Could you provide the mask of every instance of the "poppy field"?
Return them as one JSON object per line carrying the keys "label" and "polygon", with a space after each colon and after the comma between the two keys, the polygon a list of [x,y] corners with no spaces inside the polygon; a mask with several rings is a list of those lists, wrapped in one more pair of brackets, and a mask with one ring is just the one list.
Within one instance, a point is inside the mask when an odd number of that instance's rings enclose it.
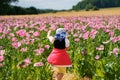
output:
{"label": "poppy field", "polygon": [[100,15],[98,16],[79,16],[55,17],[51,16],[47,17],[36,17],[38,16],[32,17],[10,17],[4,18],[6,17],[0,17],[0,74],[0,80],[52,80],[51,66],[47,62],[47,58],[51,51],[52,51],[53,45],[54,44],[51,44],[47,38],[47,33],[50,28],[52,28],[52,34],[50,35],[54,36],[56,28],[65,28],[70,36],[69,35],[70,45],[70,50],[67,51],[69,54],[72,61],[72,67],[68,68],[67,69],[68,72],[73,73],[79,76],[79,80],[84,77],[88,77],[93,80],[119,80],[120,78],[120,16],[118,15],[111,15],[109,16],[105,15]]}

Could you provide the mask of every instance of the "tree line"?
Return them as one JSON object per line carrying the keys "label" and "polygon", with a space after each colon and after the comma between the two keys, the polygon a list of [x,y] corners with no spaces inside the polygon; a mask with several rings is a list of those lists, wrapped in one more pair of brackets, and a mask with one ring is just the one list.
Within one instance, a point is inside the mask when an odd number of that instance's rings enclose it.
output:
{"label": "tree line", "polygon": [[16,2],[17,2],[20,0],[0,0],[0,15],[19,15],[20,13],[20,15],[24,14],[22,15],[27,14],[34,14],[47,13],[51,12],[52,13],[63,11],[78,10],[86,9],[84,10],[88,11],[92,9],[93,10],[99,10],[99,8],[103,8],[116,7],[120,7],[120,0],[83,0],[77,3],[77,5],[75,5],[71,8],[73,9],[67,10],[60,10],[46,9],[38,9],[34,7],[25,8],[18,6],[13,6],[9,3]]}
{"label": "tree line", "polygon": [[82,10],[83,9],[88,10],[93,9],[94,10],[98,10],[100,8],[105,8],[116,7],[120,7],[120,0],[83,0],[79,2],[78,2],[76,6],[75,4],[72,8],[72,10]]}
{"label": "tree line", "polygon": [[[52,13],[58,12],[58,10],[48,9],[38,9],[34,7],[25,8],[18,6],[14,6],[9,3],[16,2],[18,2],[18,0],[0,0],[0,15],[21,15],[30,14],[34,14],[47,13],[51,12]],[[65,10],[60,10],[63,11]]]}

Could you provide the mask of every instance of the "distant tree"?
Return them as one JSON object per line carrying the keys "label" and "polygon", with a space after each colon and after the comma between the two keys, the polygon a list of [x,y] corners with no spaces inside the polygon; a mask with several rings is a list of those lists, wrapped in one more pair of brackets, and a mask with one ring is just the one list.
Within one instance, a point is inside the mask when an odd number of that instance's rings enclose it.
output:
{"label": "distant tree", "polygon": [[78,4],[73,6],[72,9],[75,10],[87,9],[89,6],[89,4],[92,4],[94,7],[99,8],[103,8],[116,7],[120,7],[120,0],[83,0],[79,2],[78,3]]}
{"label": "distant tree", "polygon": [[93,5],[90,3],[86,5],[85,10],[88,11],[93,8]]}
{"label": "distant tree", "polygon": [[38,14],[38,10],[34,7],[30,7],[26,9],[28,14]]}
{"label": "distant tree", "polygon": [[99,10],[100,9],[95,6],[93,6],[92,10],[95,11]]}
{"label": "distant tree", "polygon": [[0,5],[10,4],[11,2],[15,2],[19,0],[0,0]]}
{"label": "distant tree", "polygon": [[0,0],[0,15],[4,15],[7,14],[11,7],[10,4],[11,2],[15,2],[19,0]]}
{"label": "distant tree", "polygon": [[26,14],[27,13],[26,9],[18,6],[14,6],[13,10],[15,10],[15,14],[17,15],[22,14]]}

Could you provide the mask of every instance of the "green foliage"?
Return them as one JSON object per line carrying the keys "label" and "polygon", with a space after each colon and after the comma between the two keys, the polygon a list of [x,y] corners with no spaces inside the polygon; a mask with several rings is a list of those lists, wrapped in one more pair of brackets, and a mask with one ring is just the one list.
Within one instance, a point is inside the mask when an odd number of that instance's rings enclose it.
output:
{"label": "green foliage", "polygon": [[90,3],[86,5],[85,10],[88,11],[93,8],[93,5]]}
{"label": "green foliage", "polygon": [[58,11],[56,10],[48,9],[44,10],[40,9],[37,9],[34,7],[25,8],[17,6],[12,6],[8,5],[6,6],[2,6],[2,8],[0,10],[0,15],[20,15],[29,14],[33,14],[46,13],[51,13],[49,12],[54,13]]}
{"label": "green foliage", "polygon": [[95,11],[100,9],[95,6],[93,6],[92,10]]}
{"label": "green foliage", "polygon": [[11,6],[10,4],[11,2],[15,2],[19,0],[0,0],[0,15],[18,15],[31,14],[45,13],[53,12],[52,13],[58,12],[56,11],[58,10],[47,9],[41,10],[43,9],[38,9],[34,7],[30,6],[32,7],[26,8],[25,8],[17,6]]}
{"label": "green foliage", "polygon": [[89,10],[89,6],[87,5],[92,4],[90,5],[95,6],[93,10],[98,10],[98,8],[103,8],[116,7],[120,7],[120,0],[83,0],[79,2],[78,3],[78,4],[73,6],[72,9],[75,10],[79,10],[84,9]]}
{"label": "green foliage", "polygon": [[15,2],[19,0],[0,0],[0,5],[10,4],[11,2]]}

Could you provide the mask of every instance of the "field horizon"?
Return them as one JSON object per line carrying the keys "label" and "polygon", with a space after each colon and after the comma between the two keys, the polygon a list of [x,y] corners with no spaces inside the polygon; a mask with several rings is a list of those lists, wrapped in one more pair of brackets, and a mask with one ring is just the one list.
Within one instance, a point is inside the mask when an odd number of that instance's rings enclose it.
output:
{"label": "field horizon", "polygon": [[[44,14],[36,14],[35,15],[33,14],[33,15],[4,15],[2,17],[11,17],[12,16],[12,17],[36,17],[36,16],[39,16],[39,17],[50,17],[51,16],[53,17],[53,16],[56,16],[56,17],[61,17],[61,16],[64,16],[64,17],[66,16],[67,17],[67,16],[98,16],[98,15],[120,15],[120,7],[115,7],[115,8],[104,8],[97,11],[92,11],[91,9],[90,11],[81,10],[81,11],[64,11],[64,12],[56,12],[56,13],[44,13]],[[1,16],[0,17],[1,17]]]}

